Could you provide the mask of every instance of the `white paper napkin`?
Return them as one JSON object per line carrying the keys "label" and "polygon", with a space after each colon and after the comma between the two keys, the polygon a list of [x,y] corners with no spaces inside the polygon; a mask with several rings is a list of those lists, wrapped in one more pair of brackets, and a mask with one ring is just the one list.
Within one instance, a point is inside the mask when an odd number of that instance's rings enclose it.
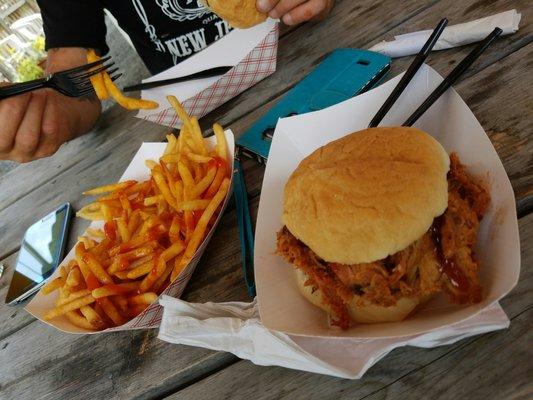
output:
{"label": "white paper napkin", "polygon": [[[497,27],[500,27],[503,31],[502,35],[507,35],[516,32],[519,28],[519,23],[521,19],[521,14],[514,9],[508,11],[472,21],[447,27],[442,34],[435,46],[433,50],[442,50],[465,45],[482,40]],[[416,32],[395,36],[395,40],[390,42],[384,41],[373,46],[369,50],[381,53],[394,58],[406,56],[418,53],[433,31],[425,30]]]}
{"label": "white paper napkin", "polygon": [[255,300],[251,303],[232,302],[224,303],[190,303],[164,295],[159,302],[164,308],[163,315],[158,338],[171,343],[189,345],[213,350],[230,352],[242,359],[249,360],[258,365],[269,366],[278,366],[350,379],[359,379],[373,365],[395,348],[408,345],[427,348],[450,344],[470,336],[507,328],[510,320],[497,302],[470,319],[443,329],[420,335],[400,338],[366,340],[314,338],[301,336],[291,336],[267,329],[261,324],[258,307]]}

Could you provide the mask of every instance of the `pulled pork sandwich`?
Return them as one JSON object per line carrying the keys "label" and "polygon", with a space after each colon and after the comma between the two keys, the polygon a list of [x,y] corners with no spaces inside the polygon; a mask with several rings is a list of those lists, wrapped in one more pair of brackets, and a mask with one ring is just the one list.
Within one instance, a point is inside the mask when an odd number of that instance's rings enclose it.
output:
{"label": "pulled pork sandwich", "polygon": [[294,266],[296,281],[300,291],[310,302],[328,312],[333,325],[346,329],[354,322],[365,323],[401,321],[419,305],[438,292],[445,291],[454,303],[462,304],[480,302],[481,292],[478,275],[479,266],[474,253],[479,224],[491,199],[486,188],[470,176],[453,152],[450,157],[436,140],[421,130],[405,127],[370,128],[349,135],[319,149],[303,160],[287,182],[284,195],[283,228],[278,234],[278,253]]}
{"label": "pulled pork sandwich", "polygon": [[249,28],[265,21],[267,17],[267,15],[258,11],[256,4],[256,0],[203,0],[204,4],[214,13],[227,22],[233,27],[243,29]]}

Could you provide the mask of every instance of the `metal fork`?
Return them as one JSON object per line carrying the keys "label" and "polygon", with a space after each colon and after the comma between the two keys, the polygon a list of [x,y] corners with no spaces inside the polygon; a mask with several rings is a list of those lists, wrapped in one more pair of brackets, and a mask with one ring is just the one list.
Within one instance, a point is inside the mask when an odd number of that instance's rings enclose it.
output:
{"label": "metal fork", "polygon": [[[51,74],[43,78],[26,82],[13,84],[8,86],[0,87],[0,100],[32,91],[43,88],[50,88],[55,90],[68,97],[80,97],[92,93],[94,89],[89,78],[106,70],[110,75],[116,72],[118,68],[111,70],[108,69],[115,64],[113,63],[105,65],[103,64],[111,58],[108,56],[98,61],[71,69]],[[119,78],[121,74],[110,77],[113,81]]]}

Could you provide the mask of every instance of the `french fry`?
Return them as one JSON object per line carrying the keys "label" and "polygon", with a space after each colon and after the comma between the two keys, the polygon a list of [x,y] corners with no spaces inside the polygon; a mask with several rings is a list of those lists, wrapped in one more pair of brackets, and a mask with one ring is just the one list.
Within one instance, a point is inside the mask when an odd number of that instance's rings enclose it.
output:
{"label": "french fry", "polygon": [[134,232],[136,231],[141,221],[140,212],[139,210],[134,210],[132,213],[128,222],[128,229],[130,236],[130,238],[133,237]]}
{"label": "french fry", "polygon": [[176,258],[174,263],[170,262],[171,263],[167,263],[164,273],[160,276],[151,288],[151,290],[157,293],[161,292],[160,291],[168,280],[169,277],[174,268],[174,264],[179,263],[179,258]]}
{"label": "french fry", "polygon": [[153,266],[153,261],[150,261],[134,269],[128,271],[126,275],[128,279],[136,279],[142,276],[146,275],[152,270]]}
{"label": "french fry", "polygon": [[168,248],[162,252],[161,257],[165,262],[169,261],[180,254],[185,248],[185,245],[180,241],[175,243],[174,243]]}
{"label": "french fry", "polygon": [[48,283],[41,289],[41,293],[45,295],[49,294],[62,287],[65,285],[66,279],[61,277],[57,277],[59,278],[54,279]]}
{"label": "french fry", "polygon": [[82,209],[75,213],[77,217],[82,218],[86,220],[93,221],[99,221],[103,219],[103,215],[102,215],[101,211],[91,211],[83,209]]}
{"label": "french fry", "polygon": [[229,188],[229,179],[225,178],[220,187],[216,195],[214,196],[209,205],[204,211],[194,231],[180,262],[173,271],[171,277],[171,281],[174,281],[179,275],[183,269],[191,260],[202,241],[209,222],[217,209],[224,199]]}
{"label": "french fry", "polygon": [[180,219],[178,215],[174,215],[169,231],[169,236],[170,240],[174,243],[175,241],[179,240],[180,228],[181,228]]}
{"label": "french fry", "polygon": [[50,320],[62,315],[70,311],[76,310],[84,306],[95,302],[95,300],[90,294],[83,297],[77,299],[71,302],[57,307],[47,312],[43,317],[44,320]]}
{"label": "french fry", "polygon": [[191,135],[195,145],[195,147],[200,155],[202,156],[206,156],[208,155],[208,151],[205,145],[204,139],[202,135],[200,126],[197,118],[194,117],[190,118],[190,119],[192,130],[192,135]]}
{"label": "french fry", "polygon": [[[91,82],[94,88],[95,92],[97,96],[100,100],[106,100],[109,98],[109,94],[105,86],[102,74],[97,74],[90,77]],[[87,62],[92,63],[100,60],[100,58],[93,49],[87,49]]]}
{"label": "french fry", "polygon": [[223,160],[227,160],[227,143],[225,135],[224,130],[217,122],[213,126],[213,130],[217,139],[216,150],[217,155]]}
{"label": "french fry", "polygon": [[144,293],[148,291],[154,284],[157,280],[165,271],[166,267],[166,263],[163,257],[159,256],[155,263],[155,267],[149,272],[149,274],[145,276],[139,287],[139,292]]}
{"label": "french fry", "polygon": [[102,318],[97,311],[90,306],[88,305],[89,306],[84,306],[80,308],[80,312],[93,327],[98,330],[102,330],[106,328],[106,324]]}
{"label": "french fry", "polygon": [[216,163],[212,162],[206,174],[194,187],[190,193],[190,198],[193,199],[199,198],[211,185],[217,173]]}
{"label": "french fry", "polygon": [[143,293],[129,298],[128,301],[131,305],[149,305],[157,300],[158,298],[157,294],[152,292],[146,292],[148,293]]}
{"label": "french fry", "polygon": [[204,195],[204,198],[212,198],[217,192],[222,182],[226,176],[227,172],[226,171],[226,167],[225,163],[221,163],[218,167],[216,175],[211,184],[207,190]]}
{"label": "french fry", "polygon": [[88,330],[95,330],[100,329],[90,323],[84,316],[79,314],[75,311],[70,311],[66,313],[65,314],[66,318],[74,325],[80,328]]}
{"label": "french fry", "polygon": [[105,193],[112,192],[120,190],[125,189],[134,185],[138,182],[133,180],[129,180],[127,181],[121,182],[119,183],[101,186],[96,188],[83,192],[83,195],[89,195],[91,196]]}
{"label": "french fry", "polygon": [[81,273],[78,267],[74,267],[74,268],[70,270],[66,279],[66,285],[72,287],[76,287],[77,285],[78,287],[81,282]]}
{"label": "french fry", "polygon": [[113,274],[114,275],[118,278],[122,280],[128,280],[128,271],[123,271],[117,270],[119,271],[114,271]]}
{"label": "french fry", "polygon": [[85,253],[82,257],[83,260],[89,268],[94,276],[97,278],[100,283],[105,284],[112,284],[113,282],[111,277],[96,258],[89,252],[85,252]]}
{"label": "french fry", "polygon": [[164,155],[170,154],[175,152],[177,148],[177,141],[176,137],[172,134],[171,134],[166,135],[166,136],[168,143],[167,147],[165,148]]}
{"label": "french fry", "polygon": [[95,299],[99,299],[105,297],[120,295],[133,291],[137,290],[139,286],[139,282],[128,282],[130,283],[113,284],[109,285],[105,285],[93,290],[91,293]]}
{"label": "french fry", "polygon": [[177,203],[183,201],[183,194],[184,190],[182,181],[176,181],[175,183],[174,192]]}
{"label": "french fry", "polygon": [[136,248],[126,253],[123,253],[122,256],[124,259],[131,260],[135,260],[149,255],[153,253],[154,249],[159,245],[156,241],[151,241],[140,247]]}
{"label": "french fry", "polygon": [[128,229],[128,226],[125,218],[120,218],[118,219],[117,220],[117,226],[121,239],[122,242],[127,242],[131,239],[131,235]]}
{"label": "french fry", "polygon": [[60,306],[71,302],[80,298],[91,294],[91,291],[87,289],[84,289],[79,291],[70,293],[65,295],[65,296],[60,298],[57,302],[57,305]]}
{"label": "french fry", "polygon": [[160,158],[160,161],[162,161],[168,164],[174,164],[179,162],[181,158],[179,154],[169,153]]}
{"label": "french fry", "polygon": [[119,199],[120,205],[122,208],[126,213],[126,217],[129,217],[131,214],[133,210],[132,209],[131,204],[128,197],[125,193],[120,193],[119,195]]}
{"label": "french fry", "polygon": [[183,202],[179,205],[179,209],[182,211],[187,211],[204,210],[209,205],[210,201],[209,199],[197,199],[195,200],[191,200]]}
{"label": "french fry", "polygon": [[192,161],[196,163],[205,164],[203,163],[208,163],[213,160],[213,158],[208,156],[200,155],[190,152],[191,153],[187,153],[187,158]]}
{"label": "french fry", "polygon": [[155,181],[163,196],[166,202],[175,209],[177,208],[177,205],[175,200],[164,177],[162,173],[154,169],[152,172],[153,172],[153,176]]}
{"label": "french fry", "polygon": [[128,267],[128,269],[134,269],[154,259],[154,253],[152,253],[144,257],[138,259],[132,262]]}
{"label": "french fry", "polygon": [[[184,126],[188,132],[192,132],[192,128],[191,124],[190,119],[186,112],[180,103],[175,96],[169,95],[167,99],[178,115],[178,116],[182,122],[183,122]],[[183,129],[182,132],[183,134]]]}
{"label": "french fry", "polygon": [[112,321],[115,326],[119,326],[123,324],[124,323],[124,319],[117,309],[115,305],[106,297],[99,299],[98,303],[101,307],[103,311],[107,316]]}
{"label": "french fry", "polygon": [[148,197],[144,199],[144,205],[147,206],[152,206],[157,204],[163,197],[162,195],[158,195],[154,196]]}
{"label": "french fry", "polygon": [[107,72],[102,73],[105,86],[110,96],[119,104],[123,107],[129,110],[148,109],[155,109],[159,107],[158,103],[153,101],[133,98],[127,97],[121,93],[117,86],[116,86]]}
{"label": "french fry", "polygon": [[83,255],[85,254],[85,249],[82,243],[79,243],[75,249],[76,259],[78,263],[81,273],[84,278],[87,288],[91,290],[101,286],[100,284],[87,265],[83,259]]}

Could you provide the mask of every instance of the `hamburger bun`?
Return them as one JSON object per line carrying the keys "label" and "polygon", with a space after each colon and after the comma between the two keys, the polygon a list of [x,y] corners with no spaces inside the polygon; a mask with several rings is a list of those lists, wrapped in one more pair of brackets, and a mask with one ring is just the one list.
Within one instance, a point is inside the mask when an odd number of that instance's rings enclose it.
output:
{"label": "hamburger bun", "polygon": [[[420,299],[416,296],[410,297],[403,297],[399,299],[394,306],[387,307],[371,303],[360,297],[355,294],[353,300],[346,306],[352,321],[358,323],[369,323],[398,322],[404,319],[420,304],[428,299]],[[308,279],[307,275],[299,269],[294,268],[294,272],[297,285],[300,292],[309,302],[325,311],[330,315],[332,314],[330,307],[322,301],[322,291],[305,284]]]}
{"label": "hamburger bun", "polygon": [[[423,236],[428,230],[436,217],[444,213],[448,205],[448,190],[447,175],[450,163],[448,154],[434,138],[419,129],[406,127],[380,127],[367,129],[353,133],[320,148],[304,159],[290,177],[285,187],[282,220],[290,232],[322,259],[328,262],[350,265],[377,261],[404,249]],[[412,310],[406,304],[405,311]]]}
{"label": "hamburger bun", "polygon": [[234,28],[244,29],[249,28],[265,21],[268,16],[258,11],[256,7],[256,0],[204,0],[204,2],[209,9],[227,22]]}

